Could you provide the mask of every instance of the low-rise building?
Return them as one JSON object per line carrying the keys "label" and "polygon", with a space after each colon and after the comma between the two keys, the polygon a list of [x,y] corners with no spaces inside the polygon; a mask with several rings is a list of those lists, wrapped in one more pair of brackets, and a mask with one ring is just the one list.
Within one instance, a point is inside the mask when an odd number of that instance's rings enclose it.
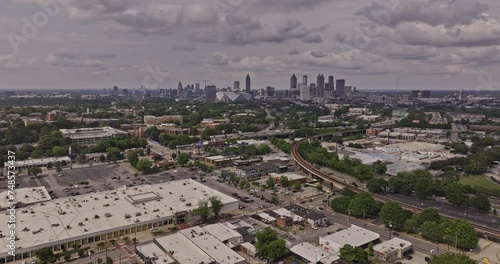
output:
{"label": "low-rise building", "polygon": [[[33,159],[16,161],[15,166],[16,170],[21,171],[23,171],[33,167],[45,168],[49,166],[50,168],[49,164],[53,166],[58,162],[62,164],[60,165],[64,167],[71,164],[71,159],[68,157],[49,157],[51,158]],[[4,165],[4,178],[7,174],[7,170],[9,166],[9,162],[5,162]]]}
{"label": "low-rise building", "polygon": [[214,129],[218,126],[222,124],[226,124],[231,122],[231,120],[227,118],[223,118],[221,119],[205,119],[200,122],[201,127],[204,128],[209,128]]}
{"label": "low-rise building", "polygon": [[99,127],[97,128],[91,128],[69,129],[60,129],[61,134],[62,132],[63,137],[67,137],[71,139],[73,144],[74,143],[82,145],[94,144],[99,142],[103,140],[106,140],[114,138],[121,138],[125,137],[129,134],[124,131],[110,127]]}
{"label": "low-rise building", "polygon": [[238,177],[250,179],[259,177],[266,176],[270,173],[284,173],[293,170],[292,163],[279,160],[270,160],[262,163],[243,166],[240,166],[233,168],[233,171]]}
{"label": "low-rise building", "polygon": [[405,254],[411,250],[412,246],[411,242],[396,237],[382,243],[378,244],[373,247],[373,255],[378,258],[384,261],[392,261],[396,259],[402,259]]}
{"label": "low-rise building", "polygon": [[[222,213],[238,209],[238,200],[228,196],[195,181],[185,180],[172,181],[160,184],[139,186],[131,188],[126,188],[40,202],[28,206],[16,213],[16,238],[16,260],[33,257],[37,249],[49,247],[56,253],[69,248],[75,244],[84,245],[95,242],[114,239],[158,227],[176,225],[187,222],[196,222],[199,218],[191,213],[198,202],[211,196],[217,196],[223,203]],[[15,258],[8,254],[8,239],[0,239],[0,262],[11,262]],[[9,234],[10,230],[6,224],[0,227],[0,233]],[[9,214],[0,214],[0,221],[7,223]],[[191,256],[195,254],[188,250],[186,254]],[[186,247],[181,246],[182,251],[186,251]],[[208,257],[203,260],[210,262]]]}
{"label": "low-rise building", "polygon": [[305,175],[300,174],[291,172],[287,172],[285,173],[269,173],[269,177],[270,177],[277,183],[279,183],[282,176],[284,176],[292,183],[298,182],[299,183],[303,184],[307,183],[308,177]]}
{"label": "low-rise building", "polygon": [[180,124],[184,123],[183,122],[183,117],[180,115],[171,115],[158,117],[149,115],[148,116],[144,116],[144,124],[149,125],[158,125],[167,122],[177,122]]}
{"label": "low-rise building", "polygon": [[211,156],[203,157],[202,160],[205,164],[216,167],[219,167],[224,166],[230,164],[235,160],[237,160],[240,158],[238,157],[230,157],[219,155],[215,156]]}
{"label": "low-rise building", "polygon": [[[181,264],[204,263],[238,264],[246,263],[245,259],[216,238],[197,225],[196,227],[185,229],[173,234],[161,237],[155,238],[151,244],[155,245],[166,255],[177,263]],[[154,263],[149,261],[155,256],[148,255],[146,250],[140,251],[140,247],[137,250],[138,255],[147,263]]]}
{"label": "low-rise building", "polygon": [[214,224],[203,226],[202,228],[210,234],[231,248],[233,248],[239,245],[243,242],[243,237],[241,234],[234,230],[220,223],[216,223],[218,224]]}
{"label": "low-rise building", "polygon": [[291,252],[303,261],[310,264],[318,264],[316,263],[330,264],[340,259],[339,253],[332,253],[319,246],[316,246],[308,242],[304,242],[291,247],[290,250]]}
{"label": "low-rise building", "polygon": [[307,223],[311,226],[318,226],[324,224],[326,224],[329,220],[326,216],[325,214],[316,211],[311,209],[308,209],[296,204],[291,204],[289,205],[284,207],[285,209],[289,211],[295,215],[302,217],[306,223]]}
{"label": "low-rise building", "polygon": [[319,245],[329,251],[333,253],[337,253],[344,245],[350,245],[354,247],[366,247],[370,243],[375,243],[379,241],[380,235],[376,233],[361,227],[355,225],[351,225],[351,227],[335,233],[325,236],[319,238]]}

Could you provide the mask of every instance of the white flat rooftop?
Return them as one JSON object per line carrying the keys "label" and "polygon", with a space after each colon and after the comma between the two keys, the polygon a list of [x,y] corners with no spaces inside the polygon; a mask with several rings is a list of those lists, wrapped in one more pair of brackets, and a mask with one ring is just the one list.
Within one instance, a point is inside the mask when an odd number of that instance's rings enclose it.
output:
{"label": "white flat rooftop", "polygon": [[209,234],[199,226],[196,226],[191,228],[178,231],[187,238],[193,243],[216,261],[216,263],[223,264],[232,264],[245,262],[245,259],[213,236]]}
{"label": "white flat rooftop", "polygon": [[[96,194],[90,194],[41,202],[17,210],[17,234],[19,239],[16,244],[17,248],[31,248],[49,244],[57,244],[57,242],[65,242],[97,234],[102,234],[116,230],[124,229],[129,226],[155,222],[165,219],[173,218],[174,214],[178,212],[188,212],[194,209],[199,201],[212,196],[218,196],[224,205],[223,211],[227,209],[227,205],[237,204],[237,200],[195,181],[189,180],[170,181],[166,183],[136,187],[121,190],[100,192]],[[162,198],[133,204],[128,197],[139,197],[143,196],[150,197],[152,193]],[[6,255],[8,239],[0,239],[0,256]],[[6,236],[9,232],[7,225],[0,225],[0,233]],[[0,222],[7,223],[9,216],[5,214],[0,214]]]}
{"label": "white flat rooftop", "polygon": [[343,246],[348,244],[354,247],[359,247],[369,243],[378,239],[379,239],[380,235],[376,233],[371,231],[355,225],[351,225],[351,227],[324,237],[323,238],[333,241]]}
{"label": "white flat rooftop", "polygon": [[212,235],[220,241],[225,241],[230,239],[233,238],[241,237],[241,234],[236,231],[231,229],[220,223],[216,223],[216,224],[207,225],[202,227],[203,229]]}
{"label": "white flat rooftop", "polygon": [[153,264],[154,263],[163,263],[168,264],[175,263],[175,261],[171,258],[159,248],[156,244],[152,243],[149,243],[142,246],[138,246],[137,249],[139,251],[146,256],[149,257]]}
{"label": "white flat rooftop", "polygon": [[[45,187],[35,187],[33,188],[26,188],[14,189],[15,196],[14,197],[15,202],[18,208],[22,204],[27,205],[42,202],[50,201],[51,199],[50,195]],[[13,204],[8,200],[10,199],[8,190],[0,192],[0,211],[4,210]]]}
{"label": "white flat rooftop", "polygon": [[373,248],[374,251],[384,254],[388,254],[396,250],[402,249],[400,250],[404,251],[408,249],[412,246],[411,242],[402,239],[395,237],[397,238],[392,238],[392,239],[376,245]]}
{"label": "white flat rooftop", "polygon": [[[15,162],[15,166],[19,167],[24,166],[30,166],[45,165],[49,163],[52,163],[65,161],[69,163],[72,161],[69,157],[51,157],[49,158],[38,159],[20,160],[16,160]],[[8,162],[4,162],[4,166],[6,167],[10,164]]]}
{"label": "white flat rooftop", "polygon": [[[308,242],[304,242],[294,246],[290,248],[290,251],[299,256],[305,259],[310,263],[316,263],[320,261],[323,263],[331,263],[334,261],[339,259],[338,255],[329,252],[323,248],[312,244]],[[325,261],[322,260],[329,260]]]}
{"label": "white flat rooftop", "polygon": [[215,260],[213,259],[180,233],[175,233],[167,236],[156,238],[156,241],[167,251],[173,252],[172,257],[180,263],[182,264],[186,263],[193,264],[206,263],[210,263]]}

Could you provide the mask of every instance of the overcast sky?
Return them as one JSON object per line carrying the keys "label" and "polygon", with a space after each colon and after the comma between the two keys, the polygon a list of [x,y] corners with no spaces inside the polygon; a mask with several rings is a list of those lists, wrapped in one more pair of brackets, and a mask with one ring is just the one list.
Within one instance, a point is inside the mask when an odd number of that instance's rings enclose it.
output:
{"label": "overcast sky", "polygon": [[461,85],[465,89],[500,89],[500,26],[499,21],[500,1],[483,0],[301,0],[0,0],[0,88],[102,88],[117,85],[123,88],[132,88],[142,85],[165,88],[176,87],[180,80],[186,85],[206,80],[220,87],[230,86],[238,79],[244,87],[244,78],[248,72],[252,77],[252,88],[261,88],[270,85],[279,89],[288,88],[290,76],[294,73],[301,79],[307,73],[310,82],[315,82],[317,73],[347,79],[347,85],[356,86],[360,89],[396,89],[396,78],[399,89],[458,89]]}

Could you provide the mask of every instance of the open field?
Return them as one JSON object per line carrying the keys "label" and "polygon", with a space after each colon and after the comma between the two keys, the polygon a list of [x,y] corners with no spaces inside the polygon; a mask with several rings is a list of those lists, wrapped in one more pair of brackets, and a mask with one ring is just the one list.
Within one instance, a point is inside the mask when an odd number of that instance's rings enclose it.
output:
{"label": "open field", "polygon": [[500,185],[497,184],[491,181],[484,176],[482,175],[477,175],[473,176],[466,176],[461,178],[460,181],[461,184],[468,185],[473,187],[477,187],[494,190],[496,191],[500,191]]}

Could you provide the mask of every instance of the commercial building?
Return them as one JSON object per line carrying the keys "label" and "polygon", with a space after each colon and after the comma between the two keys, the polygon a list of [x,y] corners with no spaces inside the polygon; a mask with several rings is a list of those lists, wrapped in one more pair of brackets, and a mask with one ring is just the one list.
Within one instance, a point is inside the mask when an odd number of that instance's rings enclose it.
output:
{"label": "commercial building", "polygon": [[211,102],[215,102],[216,98],[217,91],[217,87],[214,85],[210,85],[205,87],[205,100]]}
{"label": "commercial building", "polygon": [[246,87],[245,91],[248,93],[251,93],[251,78],[249,74],[247,74],[246,79]]}
{"label": "commercial building", "polygon": [[365,247],[370,243],[374,243],[378,242],[380,235],[376,233],[371,231],[355,225],[351,225],[351,227],[335,233],[325,236],[319,238],[319,242],[320,246],[333,253],[337,253],[344,245],[350,245],[354,247]]}
{"label": "commercial building", "polygon": [[154,116],[144,116],[144,124],[149,125],[157,125],[168,122],[177,122],[180,124],[184,123],[183,122],[183,117],[180,115],[169,115],[165,116],[158,117]]}
{"label": "commercial building", "polygon": [[69,129],[60,129],[61,134],[62,132],[63,137],[67,137],[71,139],[73,144],[74,143],[82,145],[94,144],[99,142],[103,140],[106,140],[114,138],[121,138],[125,137],[129,134],[124,131],[110,127],[99,127],[97,128],[91,128]]}
{"label": "commercial building", "polygon": [[210,156],[202,158],[202,160],[205,164],[216,167],[224,166],[230,164],[235,160],[237,160],[240,158],[238,157],[228,157],[220,155],[216,155],[218,156]]}
{"label": "commercial building", "polygon": [[228,226],[221,223],[217,223],[215,224],[207,225],[202,227],[203,229],[204,230],[213,236],[226,245],[231,248],[234,248],[242,243],[243,243],[243,236],[235,230],[228,227]]}
{"label": "commercial building", "polygon": [[[200,200],[213,196],[218,196],[224,206],[222,212],[237,210],[238,206],[237,200],[193,180],[180,180],[166,183],[114,190],[91,194],[36,203],[23,208],[17,212],[17,223],[16,260],[34,256],[36,249],[50,247],[55,253],[69,248],[76,243],[81,245],[111,239],[144,231],[156,227],[197,221],[198,217],[192,215],[192,211]],[[0,263],[14,261],[13,257],[8,255],[8,239],[0,239]],[[7,225],[1,225],[0,232],[5,237],[10,231]],[[0,221],[6,223],[9,218],[9,214],[0,214]]]}
{"label": "commercial building", "polygon": [[285,172],[287,173],[269,173],[269,177],[271,177],[275,182],[279,183],[280,180],[282,176],[286,177],[291,183],[293,183],[297,182],[303,184],[307,183],[308,178],[306,175],[302,175],[297,173],[289,172]]}
{"label": "commercial building", "polygon": [[229,123],[231,122],[231,120],[227,118],[217,119],[212,119],[208,118],[210,119],[204,119],[200,122],[200,126],[204,128],[210,128],[214,129],[219,125]]}
{"label": "commercial building", "polygon": [[299,86],[300,98],[298,98],[302,101],[307,101],[311,100],[311,88],[309,86],[302,84],[300,84]]}
{"label": "commercial building", "polygon": [[161,250],[160,256],[166,255],[170,259],[177,263],[183,264],[202,263],[239,264],[247,263],[245,259],[216,238],[212,235],[206,232],[203,228],[198,226],[182,230],[177,233],[163,237],[155,238],[146,250],[142,248],[138,248],[136,253],[142,258],[145,263],[159,263],[153,254],[147,250],[154,247],[154,245]]}
{"label": "commercial building", "polygon": [[290,80],[290,90],[298,89],[297,88],[297,78],[295,74],[293,74]]}
{"label": "commercial building", "polygon": [[324,224],[325,224],[330,220],[322,213],[318,212],[314,210],[308,209],[296,204],[291,204],[283,208],[289,211],[293,214],[302,217],[306,223],[307,223],[311,226],[318,226]]}
{"label": "commercial building", "polygon": [[238,177],[250,179],[259,177],[266,176],[270,173],[282,173],[287,172],[293,170],[293,165],[289,162],[278,160],[271,160],[258,164],[239,166],[232,169],[232,170]]}
{"label": "commercial building", "polygon": [[412,246],[411,242],[401,239],[396,237],[392,239],[376,245],[373,248],[373,253],[374,257],[378,258],[384,261],[391,261],[403,258],[404,255],[411,250]]}
{"label": "commercial building", "polygon": [[[54,166],[56,162],[60,162],[63,167],[67,166],[71,164],[71,159],[68,157],[52,157],[48,158],[38,159],[23,160],[17,161],[16,159],[15,165],[16,171],[20,170],[23,171],[33,167],[46,168],[50,163],[53,167]],[[7,171],[9,164],[8,162],[4,162],[4,178],[7,174]]]}
{"label": "commercial building", "polygon": [[290,251],[299,258],[306,263],[313,264],[319,263],[330,264],[340,259],[339,253],[334,254],[328,251],[321,247],[316,246],[308,242],[304,242],[294,246],[290,248]]}

